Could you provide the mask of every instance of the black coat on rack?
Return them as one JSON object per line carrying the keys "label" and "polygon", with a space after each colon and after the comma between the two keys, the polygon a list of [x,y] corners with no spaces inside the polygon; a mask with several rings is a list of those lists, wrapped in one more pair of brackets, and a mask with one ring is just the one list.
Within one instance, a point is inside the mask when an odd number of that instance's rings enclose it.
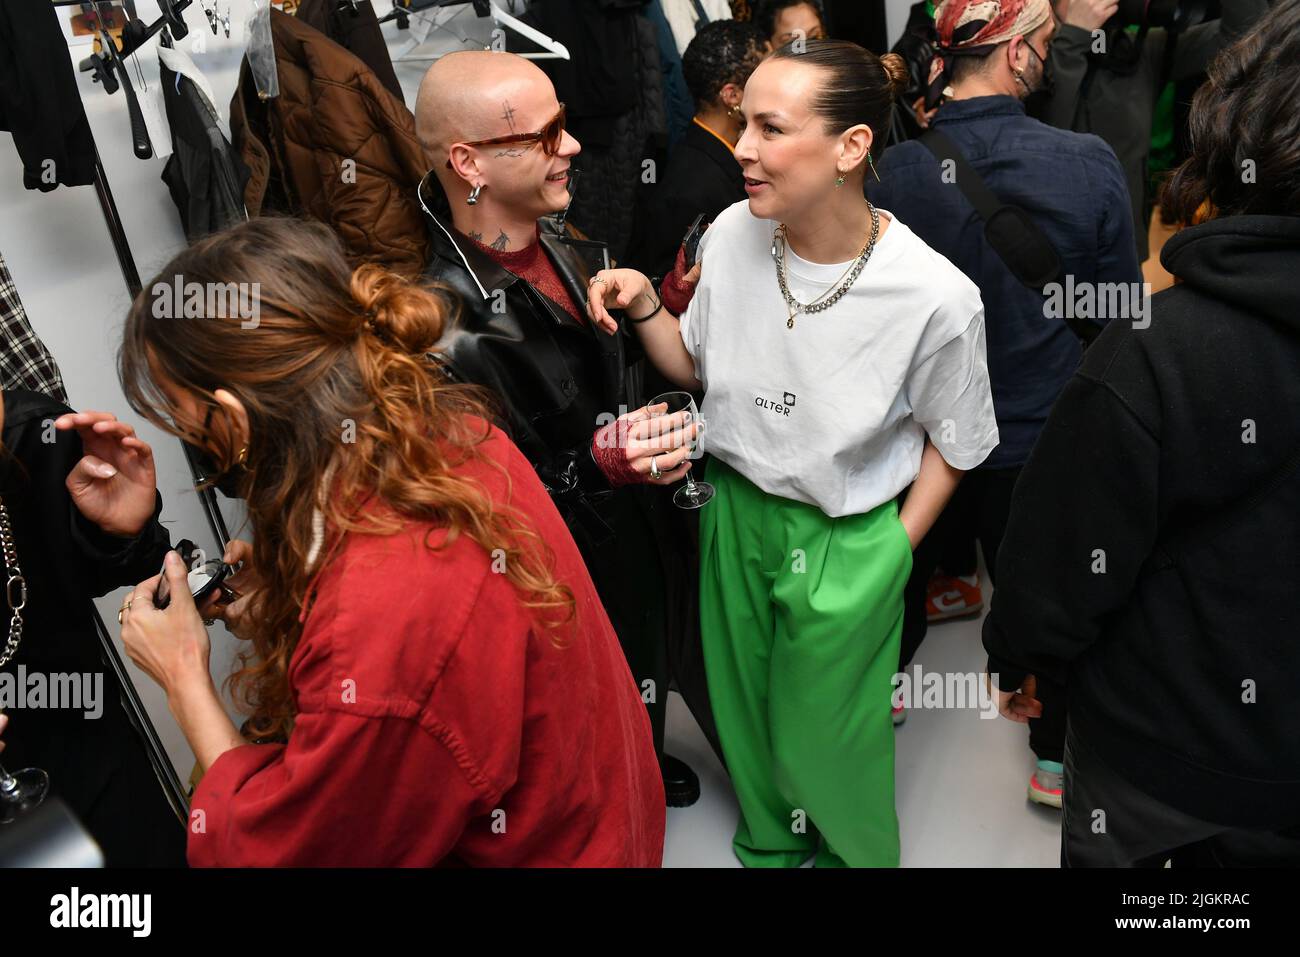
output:
{"label": "black coat on rack", "polygon": [[302,0],[295,15],[297,19],[314,27],[361,59],[374,73],[377,79],[397,98],[405,102],[404,94],[395,72],[389,51],[370,0],[359,0],[354,7],[339,0]]}
{"label": "black coat on rack", "polygon": [[250,175],[248,169],[235,153],[218,124],[216,110],[193,81],[160,63],[160,78],[174,147],[161,176],[178,208],[187,239],[191,243],[211,233],[245,220],[244,190]]}
{"label": "black coat on rack", "polygon": [[95,150],[68,49],[55,8],[49,2],[0,2],[0,129],[11,132],[24,166],[24,186],[28,189],[53,190],[59,185],[90,185],[94,180]]}

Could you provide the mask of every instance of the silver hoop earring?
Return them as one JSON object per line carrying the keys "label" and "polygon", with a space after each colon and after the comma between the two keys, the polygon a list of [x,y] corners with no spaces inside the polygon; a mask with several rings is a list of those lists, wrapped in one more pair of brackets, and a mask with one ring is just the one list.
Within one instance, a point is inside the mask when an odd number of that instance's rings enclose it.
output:
{"label": "silver hoop earring", "polygon": [[473,206],[477,204],[482,189],[482,185],[475,185],[473,189],[467,198],[467,205]]}

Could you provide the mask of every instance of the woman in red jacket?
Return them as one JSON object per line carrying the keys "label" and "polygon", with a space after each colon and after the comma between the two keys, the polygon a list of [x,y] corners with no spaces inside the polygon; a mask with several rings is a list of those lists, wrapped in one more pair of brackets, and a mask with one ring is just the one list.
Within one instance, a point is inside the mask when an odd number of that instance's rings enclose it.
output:
{"label": "woman in red jacket", "polygon": [[[164,611],[154,606],[159,577],[138,585],[123,616],[123,641],[132,658],[166,690],[170,707],[205,773],[192,799],[188,857],[194,865],[504,865],[659,866],[663,850],[664,796],[645,709],[577,549],[531,467],[509,440],[486,421],[473,393],[438,376],[426,357],[445,321],[441,301],[374,265],[351,270],[334,235],[324,226],[259,218],[200,242],[178,255],[132,305],[119,360],[125,392],[137,411],[207,452],[226,470],[220,483],[247,500],[256,584],[238,630],[251,642],[232,681],[252,713],[247,742],[227,716],[208,672],[208,634],[184,584],[186,569],[172,553],[165,570],[174,599]],[[204,294],[203,318],[179,308]]]}

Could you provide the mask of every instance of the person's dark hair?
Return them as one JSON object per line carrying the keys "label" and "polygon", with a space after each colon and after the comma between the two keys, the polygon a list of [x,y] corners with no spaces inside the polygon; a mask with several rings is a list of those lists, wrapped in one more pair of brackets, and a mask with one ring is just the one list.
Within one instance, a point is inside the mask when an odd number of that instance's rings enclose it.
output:
{"label": "person's dark hair", "polygon": [[953,85],[959,84],[974,76],[987,73],[993,64],[992,55],[1000,51],[1001,45],[981,55],[972,55],[966,54],[953,56],[951,73],[949,82]]}
{"label": "person's dark hair", "polygon": [[777,17],[780,12],[787,8],[806,5],[813,8],[822,24],[823,30],[826,30],[826,19],[823,3],[819,0],[759,0],[753,7],[751,18],[751,22],[761,30],[764,41],[771,38],[775,31]]}
{"label": "person's dark hair", "polygon": [[1166,222],[1188,224],[1213,216],[1256,214],[1300,215],[1300,72],[1295,65],[1300,62],[1300,0],[1282,0],[1250,33],[1220,53],[1208,66],[1208,79],[1194,95],[1189,120],[1191,156],[1174,171],[1161,193],[1161,209]]}
{"label": "person's dark hair", "polygon": [[742,87],[764,56],[766,37],[752,24],[729,19],[711,21],[699,29],[681,57],[684,79],[698,109],[709,106],[716,101],[723,86],[732,83]]}
{"label": "person's dark hair", "polygon": [[837,135],[857,124],[867,124],[882,147],[894,99],[908,86],[910,79],[905,61],[898,54],[889,53],[881,57],[852,42],[835,40],[808,40],[803,46],[802,52],[796,52],[793,44],[784,45],[773,54],[773,59],[787,59],[821,68],[826,75],[812,103],[812,111],[825,121],[828,132]]}

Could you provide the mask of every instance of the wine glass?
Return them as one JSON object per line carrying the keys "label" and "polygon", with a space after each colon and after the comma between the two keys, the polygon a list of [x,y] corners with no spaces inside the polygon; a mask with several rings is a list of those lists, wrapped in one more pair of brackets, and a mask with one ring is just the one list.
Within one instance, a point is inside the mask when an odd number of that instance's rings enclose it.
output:
{"label": "wine glass", "polygon": [[[703,481],[694,481],[689,470],[685,477],[685,484],[677,489],[673,497],[673,502],[677,507],[685,509],[697,509],[708,503],[715,494],[715,489],[710,483]],[[650,406],[666,404],[667,408],[659,417],[669,416],[682,411],[690,412],[687,424],[694,422],[703,425],[694,397],[687,391],[673,391],[658,395],[649,402]],[[688,458],[696,461],[703,455],[698,428]]]}
{"label": "wine glass", "polygon": [[34,808],[41,804],[49,790],[49,777],[45,771],[35,768],[26,768],[11,775],[0,763],[0,825],[12,822],[21,814]]}

